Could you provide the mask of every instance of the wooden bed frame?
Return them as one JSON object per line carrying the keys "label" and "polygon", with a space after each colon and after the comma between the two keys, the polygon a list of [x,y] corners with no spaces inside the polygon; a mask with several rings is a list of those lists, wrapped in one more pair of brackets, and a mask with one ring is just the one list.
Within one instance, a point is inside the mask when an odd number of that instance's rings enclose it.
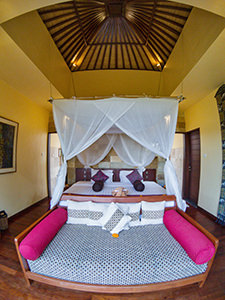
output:
{"label": "wooden bed frame", "polygon": [[[76,182],[79,181],[90,181],[91,179],[91,168],[76,168],[75,170]],[[123,171],[129,171],[131,172],[136,169],[128,168],[130,169],[124,168],[120,169],[112,168],[97,168],[103,171],[106,170],[112,170],[113,172],[113,182],[120,182],[120,172]],[[143,179],[145,181],[155,181],[156,183],[156,169],[144,169],[146,170],[142,173]]]}
{"label": "wooden bed frame", "polygon": [[[27,260],[23,258],[19,250],[19,245],[24,238],[34,227],[57,207],[57,206],[47,212],[40,218],[16,237],[15,242],[16,249],[23,273],[28,287],[30,287],[30,282],[31,280],[59,287],[87,292],[108,293],[136,293],[157,291],[172,288],[181,287],[187,285],[198,283],[201,288],[205,282],[212,265],[220,241],[210,233],[188,215],[184,212],[178,209],[176,203],[176,196],[161,195],[159,196],[147,196],[139,197],[141,196],[125,197],[96,197],[92,200],[96,202],[120,202],[125,203],[145,201],[151,202],[166,201],[174,201],[174,207],[167,207],[166,210],[170,209],[174,209],[193,225],[197,228],[211,240],[214,245],[216,250],[214,255],[208,263],[205,273],[181,279],[172,281],[153,284],[122,286],[101,285],[97,285],[73,282],[54,278],[38,274],[30,271]],[[76,201],[87,201],[91,198],[87,196],[78,196]]]}

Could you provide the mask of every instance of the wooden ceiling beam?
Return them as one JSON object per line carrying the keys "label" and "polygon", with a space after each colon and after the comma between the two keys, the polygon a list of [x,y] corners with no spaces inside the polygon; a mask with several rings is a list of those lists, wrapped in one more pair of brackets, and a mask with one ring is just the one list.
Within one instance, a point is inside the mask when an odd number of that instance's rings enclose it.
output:
{"label": "wooden ceiling beam", "polygon": [[118,27],[118,18],[116,18],[115,21],[116,21],[115,26],[115,43],[116,41],[115,50],[115,67],[117,70],[118,66],[118,50],[117,45],[118,47],[117,42]]}
{"label": "wooden ceiling beam", "polygon": [[156,35],[156,36],[162,40],[162,43],[163,41],[165,45],[166,43],[171,49],[168,51],[171,52],[171,50],[174,46],[174,44],[173,44],[163,36],[157,31],[153,28],[152,27],[151,33]]}
{"label": "wooden ceiling beam", "polygon": [[[110,45],[109,46],[109,52],[108,65],[108,69],[110,69],[111,57],[112,48],[112,44]],[[115,23],[111,22],[111,33],[110,31],[111,35],[111,43],[113,40],[113,31],[114,27],[113,24]]]}
{"label": "wooden ceiling beam", "polygon": [[[153,33],[153,31],[151,31],[150,36],[150,38],[155,40],[155,43],[157,43],[159,48],[161,48],[161,51],[163,51],[164,55],[168,57],[169,53],[170,55],[170,49],[165,45],[166,44],[162,42],[158,37],[158,36]],[[167,53],[163,50],[164,48],[167,52]]]}
{"label": "wooden ceiling beam", "polygon": [[[129,62],[130,66],[130,69],[134,68],[132,67],[132,63],[129,52],[128,47],[128,46],[126,43],[125,46]],[[122,29],[121,31],[124,41],[126,40],[125,37],[124,32]],[[124,21],[124,18],[121,18],[121,29]]]}
{"label": "wooden ceiling beam", "polygon": [[[128,22],[137,33],[144,44],[145,44],[145,39],[143,35],[141,30],[135,25],[130,22],[130,21],[126,19]],[[143,46],[143,50],[146,57],[148,61],[152,68],[153,71],[154,69],[154,68],[152,64],[148,54],[146,52]]]}
{"label": "wooden ceiling beam", "polygon": [[74,15],[73,17],[66,19],[53,25],[48,27],[48,29],[50,32],[54,29],[58,27],[60,27],[69,22],[72,22],[73,24],[74,18],[75,20]]}
{"label": "wooden ceiling beam", "polygon": [[134,42],[134,40],[132,41],[129,39],[132,38],[131,35],[130,28],[128,26],[127,22],[124,22],[124,28],[128,38],[128,40],[130,44],[131,50],[137,66],[138,70],[140,70],[140,67],[136,56],[133,48],[132,42]]}
{"label": "wooden ceiling beam", "polygon": [[150,18],[148,26],[148,29],[146,41],[145,43],[147,44],[148,42],[149,35],[153,21],[156,8],[157,4],[157,0],[154,0],[154,2]]}
{"label": "wooden ceiling beam", "polygon": [[55,8],[44,10],[40,10],[38,11],[40,15],[50,14],[61,11],[64,12],[66,10],[73,10],[73,5],[72,7],[71,3],[69,7],[63,7]]}
{"label": "wooden ceiling beam", "polygon": [[[64,39],[66,40],[60,45],[58,45],[58,49],[63,53],[63,48],[67,45],[72,41],[74,40],[74,37],[76,37],[76,39],[79,34],[79,28],[77,28],[71,31],[72,34],[69,36],[67,33],[66,38],[67,36],[69,37]],[[57,41],[56,43],[58,44]]]}
{"label": "wooden ceiling beam", "polygon": [[171,19],[166,18],[162,16],[156,15],[155,14],[155,19],[159,19],[165,21],[174,25],[178,27],[183,28],[183,24],[177,22]]}
{"label": "wooden ceiling beam", "polygon": [[76,21],[75,21],[72,23],[66,26],[51,34],[53,38],[53,39],[57,37],[57,35],[58,35],[73,27],[74,28],[78,23],[77,19]]}
{"label": "wooden ceiling beam", "polygon": [[[104,31],[103,42],[103,43],[98,43],[100,44],[97,43],[95,43],[95,45],[98,44],[100,47],[99,46],[99,51],[98,51],[95,63],[93,68],[96,69],[96,67],[98,60],[100,54],[103,47],[105,38],[106,36],[106,27],[108,26],[103,26],[102,31]],[[100,34],[99,37],[100,39]]]}
{"label": "wooden ceiling beam", "polygon": [[[177,40],[191,10],[191,7],[161,0],[77,0],[73,0],[67,3],[54,5],[45,9],[40,9],[39,13],[66,62],[71,70],[100,69],[137,69],[154,70],[159,71],[155,64],[159,61],[163,67],[166,62]],[[76,55],[76,61],[79,61],[79,66],[75,67],[72,65],[71,60]],[[106,15],[111,16],[107,19]],[[125,14],[127,18],[123,17]]]}
{"label": "wooden ceiling beam", "polygon": [[[107,32],[106,30],[106,37],[108,43],[110,36],[110,22],[111,23],[109,18],[108,16],[106,20],[107,24],[107,25],[109,29]],[[101,67],[99,68],[103,69],[104,62],[105,58],[106,51],[107,49],[107,45],[105,45],[103,54],[103,58],[101,63]]]}
{"label": "wooden ceiling beam", "polygon": [[72,12],[64,14],[61,14],[50,18],[45,20],[44,21],[45,25],[46,24],[50,22],[53,22],[59,19],[64,18],[68,16],[73,15],[75,16],[75,14],[73,10]]}
{"label": "wooden ceiling beam", "polygon": [[78,44],[76,43],[81,41],[83,37],[81,32],[80,32],[76,35],[76,39],[69,39],[71,40],[67,43],[67,47],[63,48],[65,49],[61,51],[62,55],[65,56],[65,53],[69,51],[69,50],[72,46]]}
{"label": "wooden ceiling beam", "polygon": [[158,6],[156,10],[156,15],[160,14],[161,16],[161,14],[164,15],[178,19],[180,19],[184,21],[186,21],[188,17],[189,16],[185,16],[177,14],[162,10],[158,9],[160,8]]}
{"label": "wooden ceiling beam", "polygon": [[103,23],[99,23],[99,21],[94,20],[94,21],[90,23],[88,28],[87,29],[87,38],[88,44],[90,43],[92,39],[101,27]]}
{"label": "wooden ceiling beam", "polygon": [[153,25],[152,29],[156,28],[157,30],[163,34],[169,39],[172,40],[175,44],[177,40],[177,38],[173,36],[169,33],[165,31],[162,27],[159,27],[157,23],[154,23],[154,27]]}
{"label": "wooden ceiling beam", "polygon": [[76,15],[78,19],[78,21],[82,34],[85,45],[87,46],[87,42],[83,28],[81,20],[79,14],[76,3],[76,0],[73,0],[73,3]]}
{"label": "wooden ceiling beam", "polygon": [[[123,45],[122,47],[123,43],[121,37],[122,37],[121,34],[121,26],[118,27],[119,31],[120,43],[120,48],[122,60],[123,69],[125,69],[125,63],[123,49]],[[119,24],[121,24],[121,19],[119,19]]]}
{"label": "wooden ceiling beam", "polygon": [[[76,53],[79,52],[80,49],[79,48],[83,47],[83,45],[87,46],[81,41],[83,41],[82,38],[81,34],[80,37],[74,41],[73,46],[66,55],[64,53],[64,57],[67,62],[70,62],[71,61]],[[75,54],[73,54],[74,52]]]}
{"label": "wooden ceiling beam", "polygon": [[175,2],[173,5],[169,5],[159,4],[158,6],[159,10],[161,8],[165,8],[171,10],[169,9],[173,10],[177,10],[181,11],[190,12],[192,8],[190,7],[181,6],[177,6]]}
{"label": "wooden ceiling beam", "polygon": [[55,37],[54,38],[55,43],[59,44],[61,41],[71,34],[72,34],[78,30],[78,29],[77,27],[73,27],[68,31],[66,30],[62,36],[61,34],[58,38],[57,36]]}
{"label": "wooden ceiling beam", "polygon": [[[89,48],[85,55],[85,58],[84,56],[83,60],[80,65],[79,65],[77,70],[81,70],[80,69],[85,59],[90,51],[91,47],[90,45]],[[105,22],[105,20],[103,21],[104,23],[100,25],[103,26]],[[98,27],[96,30],[97,30],[100,28]],[[82,54],[79,55],[79,56],[80,57]]]}

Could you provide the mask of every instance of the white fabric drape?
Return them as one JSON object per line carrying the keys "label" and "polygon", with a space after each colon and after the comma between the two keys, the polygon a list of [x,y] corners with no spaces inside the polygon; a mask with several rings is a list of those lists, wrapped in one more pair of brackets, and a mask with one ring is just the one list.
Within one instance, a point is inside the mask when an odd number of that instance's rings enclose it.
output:
{"label": "white fabric drape", "polygon": [[99,103],[96,101],[90,101],[68,100],[61,100],[53,101],[53,114],[56,128],[60,141],[64,158],[62,165],[60,169],[50,205],[51,208],[58,203],[59,200],[64,188],[67,168],[66,161],[80,153],[91,145],[113,126],[112,125],[127,111],[128,111],[134,102],[118,101],[119,105],[117,105],[116,110],[114,101],[106,101],[99,100],[102,104],[103,114],[101,109],[99,109]]}
{"label": "white fabric drape", "polygon": [[133,166],[137,166],[140,171],[142,172],[146,166],[150,164],[153,160],[155,156],[155,154],[132,139],[128,136],[124,134],[117,134],[117,137],[113,145],[113,147],[115,151],[122,161],[123,161],[127,164]]}
{"label": "white fabric drape", "polygon": [[132,139],[128,136],[124,134],[105,134],[100,138],[93,144],[85,150],[79,154],[77,156],[79,160],[86,168],[91,166],[97,164],[104,159],[104,157],[108,154],[112,147],[113,147],[115,151],[122,161],[131,166],[137,166],[140,171],[143,171],[145,166],[149,165],[156,155]]}
{"label": "white fabric drape", "polygon": [[85,150],[77,155],[77,157],[82,164],[83,164],[85,168],[87,168],[93,165],[95,165],[102,161],[109,152],[111,149],[116,139],[116,135],[104,135],[100,138],[93,144]]}
{"label": "white fabric drape", "polygon": [[147,98],[131,99],[112,98],[110,99],[91,101],[69,100],[61,100],[53,101],[53,113],[56,127],[61,144],[64,157],[64,162],[60,170],[55,190],[51,202],[51,207],[55,205],[59,200],[64,187],[67,167],[66,161],[77,155],[89,147],[114,125],[131,138],[149,151],[163,157],[167,160],[165,168],[165,175],[168,192],[176,195],[178,206],[185,210],[185,203],[182,199],[180,194],[176,176],[170,176],[174,170],[169,158],[173,142],[175,131],[177,118],[178,104],[176,100],[168,99],[151,99]]}

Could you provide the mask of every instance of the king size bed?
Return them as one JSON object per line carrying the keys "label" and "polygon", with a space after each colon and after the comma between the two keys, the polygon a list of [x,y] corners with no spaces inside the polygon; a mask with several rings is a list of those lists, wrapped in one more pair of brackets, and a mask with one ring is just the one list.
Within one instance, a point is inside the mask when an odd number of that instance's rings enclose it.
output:
{"label": "king size bed", "polygon": [[127,192],[128,199],[133,197],[142,196],[165,195],[167,190],[157,183],[156,182],[156,169],[146,169],[142,174],[142,181],[144,185],[144,191],[136,191],[132,183],[124,177],[130,174],[135,169],[100,169],[105,173],[109,175],[109,179],[105,181],[104,186],[102,190],[97,192],[93,190],[94,181],[90,179],[92,174],[96,174],[97,169],[93,169],[77,168],[76,171],[76,177],[78,181],[68,188],[64,190],[61,198],[60,205],[62,206],[66,206],[66,200],[74,199],[78,196],[89,196],[90,198],[94,198],[100,196],[111,197],[114,190],[119,187],[123,187]]}

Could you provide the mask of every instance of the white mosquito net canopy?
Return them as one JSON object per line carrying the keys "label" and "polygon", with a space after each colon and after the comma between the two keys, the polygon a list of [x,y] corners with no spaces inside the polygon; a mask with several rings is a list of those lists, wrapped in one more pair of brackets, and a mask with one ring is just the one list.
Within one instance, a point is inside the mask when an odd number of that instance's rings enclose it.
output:
{"label": "white mosquito net canopy", "polygon": [[166,159],[164,170],[167,195],[176,195],[178,207],[185,211],[186,203],[182,199],[175,171],[173,166],[169,158],[174,138],[176,128],[178,108],[178,103],[177,99],[165,98],[156,99],[148,98],[127,99],[114,97],[109,99],[99,100],[68,100],[66,99],[53,101],[53,113],[56,129],[58,133],[61,144],[63,155],[63,162],[57,178],[57,183],[51,201],[51,207],[57,204],[60,198],[64,188],[67,171],[67,161],[75,156],[87,167],[94,165],[101,161],[113,147],[120,158],[129,165],[136,166],[141,169],[150,164],[156,155],[160,156]]}

